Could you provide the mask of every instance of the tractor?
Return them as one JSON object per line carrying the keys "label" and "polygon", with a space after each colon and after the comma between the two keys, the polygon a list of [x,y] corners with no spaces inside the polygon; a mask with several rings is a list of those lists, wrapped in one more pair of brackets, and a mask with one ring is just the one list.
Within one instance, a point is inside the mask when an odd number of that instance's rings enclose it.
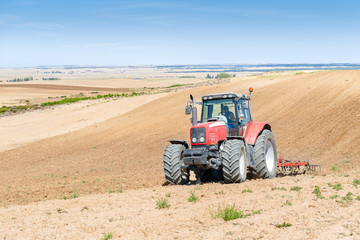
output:
{"label": "tractor", "polygon": [[[204,182],[212,180],[223,181],[226,183],[240,183],[245,181],[247,177],[256,178],[272,178],[276,177],[278,164],[276,145],[270,124],[263,122],[255,122],[253,121],[249,103],[253,89],[249,88],[249,95],[229,93],[210,94],[202,97],[202,102],[196,102],[191,94],[185,110],[186,115],[192,114],[191,120],[192,126],[190,129],[190,144],[183,140],[169,140],[171,144],[166,147],[163,160],[165,177],[166,181],[171,184],[187,184],[190,180],[190,171],[194,172],[197,180]],[[202,105],[201,117],[198,121],[196,104]]]}

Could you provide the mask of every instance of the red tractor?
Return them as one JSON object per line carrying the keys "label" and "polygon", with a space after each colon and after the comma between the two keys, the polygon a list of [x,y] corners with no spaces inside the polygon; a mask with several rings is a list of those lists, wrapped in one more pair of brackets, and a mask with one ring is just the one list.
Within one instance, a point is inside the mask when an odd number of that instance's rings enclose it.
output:
{"label": "red tractor", "polygon": [[[195,172],[196,178],[202,182],[210,180],[222,180],[228,183],[239,183],[245,181],[248,173],[253,177],[260,178],[273,178],[276,176],[278,164],[276,146],[275,140],[271,130],[271,126],[265,122],[253,122],[249,104],[252,88],[249,88],[250,94],[246,95],[231,93],[211,94],[202,97],[202,102],[196,102],[191,94],[185,111],[187,115],[192,114],[190,134],[191,146],[185,141],[181,140],[170,140],[171,145],[167,146],[164,153],[164,170],[166,181],[173,184],[185,184],[189,182],[190,170]],[[200,122],[198,121],[196,104],[202,104],[202,110]]]}

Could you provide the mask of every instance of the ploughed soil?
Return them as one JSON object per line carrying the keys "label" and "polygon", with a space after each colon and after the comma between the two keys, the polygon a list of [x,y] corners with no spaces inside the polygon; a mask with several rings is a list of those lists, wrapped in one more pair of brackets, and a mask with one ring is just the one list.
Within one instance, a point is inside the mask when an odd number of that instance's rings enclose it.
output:
{"label": "ploughed soil", "polygon": [[[112,232],[115,238],[133,239],[137,238],[162,239],[197,239],[286,238],[297,239],[360,238],[359,205],[360,191],[352,184],[355,179],[360,179],[360,108],[360,71],[329,71],[287,76],[281,75],[258,76],[236,79],[228,83],[185,90],[165,96],[126,113],[76,131],[30,143],[15,149],[2,151],[0,158],[0,176],[1,220],[0,237],[8,238],[56,238],[63,239],[78,238],[101,239],[105,232]],[[162,153],[169,139],[189,139],[190,119],[183,112],[190,93],[199,100],[204,94],[224,92],[246,93],[249,86],[254,87],[251,103],[253,120],[270,122],[276,140],[278,153],[293,160],[309,160],[315,164],[321,164],[322,170],[317,176],[309,174],[265,180],[250,180],[240,184],[206,183],[200,186],[193,183],[188,186],[163,186]],[[227,221],[215,217],[217,209],[232,203],[248,217]],[[167,209],[156,209],[156,201],[161,198],[167,198],[171,206]],[[188,202],[191,190],[198,198],[198,202]],[[327,184],[341,184],[343,189],[337,191]],[[314,192],[316,184],[324,198],[318,198]],[[293,226],[279,228],[274,225],[288,223]],[[290,189],[296,186],[303,187],[298,191]]]}

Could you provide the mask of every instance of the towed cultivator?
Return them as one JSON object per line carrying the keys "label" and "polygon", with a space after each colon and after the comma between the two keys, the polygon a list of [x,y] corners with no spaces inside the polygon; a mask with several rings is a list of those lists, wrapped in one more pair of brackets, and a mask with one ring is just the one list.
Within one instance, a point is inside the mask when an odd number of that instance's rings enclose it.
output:
{"label": "towed cultivator", "polygon": [[286,160],[283,156],[279,156],[281,157],[278,157],[278,162],[277,164],[278,168],[278,172],[284,175],[288,173],[293,174],[299,174],[303,173],[304,174],[308,171],[317,172],[321,172],[321,166],[316,164],[312,164],[311,165],[309,161],[300,161]]}

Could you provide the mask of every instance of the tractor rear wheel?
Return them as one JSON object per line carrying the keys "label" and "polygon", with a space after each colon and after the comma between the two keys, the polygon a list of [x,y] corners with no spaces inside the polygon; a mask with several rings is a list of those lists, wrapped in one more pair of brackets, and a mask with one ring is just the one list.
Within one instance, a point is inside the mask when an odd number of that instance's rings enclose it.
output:
{"label": "tractor rear wheel", "polygon": [[277,156],[276,145],[274,137],[270,130],[264,129],[257,139],[254,147],[255,169],[255,175],[259,178],[272,178],[276,177],[277,169]]}
{"label": "tractor rear wheel", "polygon": [[247,166],[246,153],[244,142],[240,140],[229,140],[224,143],[224,148],[221,153],[222,159],[223,169],[222,167],[223,175],[224,179],[226,183],[238,183],[246,181],[247,170]]}
{"label": "tractor rear wheel", "polygon": [[179,144],[172,144],[168,146],[167,146],[164,152],[164,156],[163,163],[164,168],[165,178],[168,183],[175,184],[185,184],[189,182],[189,170],[184,168],[180,168],[183,161],[183,153],[186,148],[183,145]]}

